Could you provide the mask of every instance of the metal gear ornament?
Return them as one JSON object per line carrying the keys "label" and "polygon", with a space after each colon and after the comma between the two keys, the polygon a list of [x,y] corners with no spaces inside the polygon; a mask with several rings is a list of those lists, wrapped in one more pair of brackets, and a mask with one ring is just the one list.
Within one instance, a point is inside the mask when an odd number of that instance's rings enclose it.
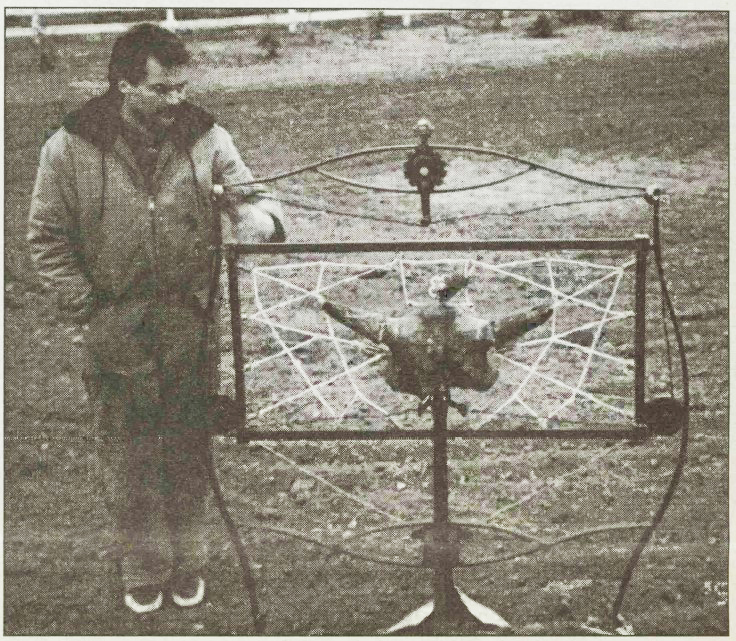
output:
{"label": "metal gear ornament", "polygon": [[422,117],[413,129],[420,137],[420,141],[416,148],[410,153],[404,164],[404,174],[411,186],[416,187],[420,194],[421,199],[422,217],[421,224],[427,227],[431,222],[429,195],[437,186],[441,185],[446,175],[446,163],[441,157],[439,153],[431,148],[428,142],[434,128],[428,119]]}

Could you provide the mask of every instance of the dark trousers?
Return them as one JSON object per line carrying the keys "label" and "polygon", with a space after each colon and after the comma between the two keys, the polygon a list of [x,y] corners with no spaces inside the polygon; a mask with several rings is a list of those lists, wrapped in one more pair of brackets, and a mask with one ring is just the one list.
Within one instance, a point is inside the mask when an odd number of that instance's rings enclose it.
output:
{"label": "dark trousers", "polygon": [[209,373],[205,322],[190,308],[142,301],[123,304],[105,309],[92,318],[86,342],[88,354],[87,380],[91,392],[99,441],[100,472],[116,526],[125,588],[164,583],[175,569],[198,572],[206,562],[206,509],[208,486],[205,458],[209,437],[207,403]]}

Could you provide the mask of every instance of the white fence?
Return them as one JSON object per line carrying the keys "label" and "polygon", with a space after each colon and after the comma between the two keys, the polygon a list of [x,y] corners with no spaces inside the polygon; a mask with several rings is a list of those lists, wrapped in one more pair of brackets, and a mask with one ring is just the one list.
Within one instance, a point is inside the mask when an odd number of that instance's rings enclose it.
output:
{"label": "white fence", "polygon": [[[174,9],[166,9],[166,18],[159,24],[171,30],[185,30],[235,28],[263,25],[276,25],[287,26],[290,32],[295,32],[298,24],[314,22],[335,22],[369,18],[379,12],[388,17],[400,16],[405,27],[411,26],[411,17],[418,14],[447,13],[447,10],[396,9],[372,10],[322,10],[316,11],[289,9],[286,13],[275,13],[264,15],[176,20]],[[43,25],[43,16],[74,15],[72,14],[119,12],[150,12],[150,8],[139,8],[106,9],[90,8],[27,8],[5,9],[6,16],[31,17],[31,27],[9,27],[4,30],[6,38],[32,37],[38,35],[84,35],[125,32],[132,23]]]}

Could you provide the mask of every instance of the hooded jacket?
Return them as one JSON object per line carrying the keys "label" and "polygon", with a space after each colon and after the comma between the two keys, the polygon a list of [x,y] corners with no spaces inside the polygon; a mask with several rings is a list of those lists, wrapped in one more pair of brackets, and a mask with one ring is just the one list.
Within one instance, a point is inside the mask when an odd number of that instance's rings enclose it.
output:
{"label": "hooded jacket", "polygon": [[[213,184],[226,185],[250,181],[254,178],[240,156],[229,133],[207,112],[189,103],[183,102],[159,154],[157,165],[148,184],[122,136],[121,95],[110,91],[92,100],[65,118],[63,125],[43,146],[30,210],[28,239],[42,282],[56,294],[58,306],[76,320],[83,321],[97,301],[114,302],[129,299],[170,296],[185,299],[206,308],[210,290],[218,231],[222,243],[284,240],[280,209],[275,201],[266,199],[263,186],[251,185],[229,189],[231,207],[214,207],[210,196]],[[276,231],[272,239],[250,237],[248,219],[255,207],[272,215]]]}

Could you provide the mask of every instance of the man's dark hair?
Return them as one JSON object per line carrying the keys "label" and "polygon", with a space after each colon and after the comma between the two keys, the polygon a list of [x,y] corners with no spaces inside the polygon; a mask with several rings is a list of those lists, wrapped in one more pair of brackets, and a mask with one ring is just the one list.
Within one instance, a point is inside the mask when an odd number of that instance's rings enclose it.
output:
{"label": "man's dark hair", "polygon": [[119,81],[124,79],[135,85],[140,83],[146,76],[146,62],[149,57],[153,57],[162,65],[168,68],[179,65],[185,64],[190,60],[190,56],[182,40],[175,34],[157,25],[150,23],[142,23],[133,27],[117,39],[113,46],[109,65],[108,78],[111,88],[117,88]]}

